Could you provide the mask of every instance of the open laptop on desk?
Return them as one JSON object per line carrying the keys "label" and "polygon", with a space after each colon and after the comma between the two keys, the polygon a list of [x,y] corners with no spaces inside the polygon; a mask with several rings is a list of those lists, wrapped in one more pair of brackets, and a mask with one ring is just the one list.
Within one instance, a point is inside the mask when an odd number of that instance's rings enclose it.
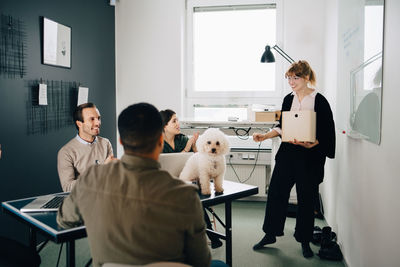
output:
{"label": "open laptop on desk", "polygon": [[62,194],[54,194],[46,195],[38,197],[31,202],[24,206],[19,210],[22,212],[50,212],[50,211],[54,212],[58,210],[64,199],[66,197],[70,194],[69,193],[66,193]]}
{"label": "open laptop on desk", "polygon": [[178,178],[186,162],[194,153],[192,152],[186,152],[184,153],[161,153],[159,157],[159,161],[161,166],[161,169],[167,171],[172,175]]}

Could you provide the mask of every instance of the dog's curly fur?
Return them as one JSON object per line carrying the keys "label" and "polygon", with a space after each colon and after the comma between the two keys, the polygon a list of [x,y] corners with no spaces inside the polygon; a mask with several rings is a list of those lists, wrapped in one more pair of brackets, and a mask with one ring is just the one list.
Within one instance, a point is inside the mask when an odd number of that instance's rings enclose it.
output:
{"label": "dog's curly fur", "polygon": [[187,181],[194,181],[198,180],[200,184],[201,192],[204,195],[211,195],[211,189],[210,180],[214,180],[214,188],[216,193],[219,194],[223,193],[223,183],[226,167],[225,155],[230,151],[229,143],[224,133],[222,133],[219,129],[213,128],[209,128],[199,137],[196,143],[198,151],[189,158],[184,167],[179,177],[181,179]]}

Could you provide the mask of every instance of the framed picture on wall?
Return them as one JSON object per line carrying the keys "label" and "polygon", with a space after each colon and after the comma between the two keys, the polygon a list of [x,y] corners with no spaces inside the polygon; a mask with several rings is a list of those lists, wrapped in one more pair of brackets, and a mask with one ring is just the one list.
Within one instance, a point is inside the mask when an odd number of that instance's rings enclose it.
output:
{"label": "framed picture on wall", "polygon": [[56,22],[50,19],[43,17],[42,22],[43,27],[42,52],[42,63],[44,64],[67,68],[71,68],[71,27],[66,26],[62,24]]}

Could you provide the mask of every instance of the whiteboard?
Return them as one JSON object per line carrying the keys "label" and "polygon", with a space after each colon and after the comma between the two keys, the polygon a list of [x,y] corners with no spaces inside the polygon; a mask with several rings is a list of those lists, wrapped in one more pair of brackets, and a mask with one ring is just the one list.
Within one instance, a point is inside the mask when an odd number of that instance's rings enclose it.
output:
{"label": "whiteboard", "polygon": [[339,20],[338,31],[339,35],[338,58],[338,84],[337,107],[337,126],[347,132],[350,137],[361,138],[377,144],[380,144],[381,126],[382,88],[383,35],[384,9],[384,0],[340,0],[338,9],[339,15]]}

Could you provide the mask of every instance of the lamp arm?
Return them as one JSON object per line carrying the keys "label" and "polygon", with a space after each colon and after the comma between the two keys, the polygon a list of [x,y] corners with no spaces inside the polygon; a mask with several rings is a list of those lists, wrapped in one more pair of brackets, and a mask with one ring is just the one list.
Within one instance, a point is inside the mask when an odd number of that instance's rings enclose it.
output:
{"label": "lamp arm", "polygon": [[284,58],[290,63],[294,63],[295,61],[281,49],[278,45],[274,45],[272,48]]}

